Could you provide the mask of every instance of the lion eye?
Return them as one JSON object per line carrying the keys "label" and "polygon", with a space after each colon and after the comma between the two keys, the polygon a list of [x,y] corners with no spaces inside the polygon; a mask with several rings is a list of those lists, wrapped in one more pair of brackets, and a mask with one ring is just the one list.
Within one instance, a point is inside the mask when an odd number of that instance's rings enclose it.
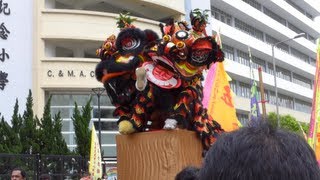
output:
{"label": "lion eye", "polygon": [[133,49],[137,48],[140,44],[140,40],[131,38],[126,38],[121,42],[122,46],[122,49],[127,50]]}
{"label": "lion eye", "polygon": [[189,35],[188,32],[187,32],[183,30],[179,30],[181,31],[177,31],[175,34],[176,38],[180,40],[187,39]]}

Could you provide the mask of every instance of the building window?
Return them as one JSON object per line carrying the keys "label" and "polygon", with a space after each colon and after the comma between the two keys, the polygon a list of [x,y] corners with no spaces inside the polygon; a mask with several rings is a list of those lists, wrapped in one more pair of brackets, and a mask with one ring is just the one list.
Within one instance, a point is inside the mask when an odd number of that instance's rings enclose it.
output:
{"label": "building window", "polygon": [[[286,21],[286,19],[285,19],[268,9],[269,8],[264,7],[264,13],[273,19],[292,30],[298,34],[301,33],[305,33],[305,32],[295,26],[291,23]],[[309,40],[310,41],[315,44],[316,42],[315,38],[311,36],[308,34],[307,33],[305,38]]]}
{"label": "building window", "polygon": [[312,89],[311,80],[301,76],[295,73],[293,73],[293,83],[295,83],[302,86],[307,88]]}
{"label": "building window", "polygon": [[[277,39],[272,37],[273,36],[271,36],[267,34],[266,35],[266,43],[272,45],[279,42],[281,41]],[[283,43],[280,44],[279,45],[278,43],[277,48],[287,53],[289,53],[289,46],[287,44]]]}
{"label": "building window", "polygon": [[296,4],[290,0],[285,0],[285,1],[297,10],[303,14],[307,17],[311,19],[312,20],[313,19],[312,15],[311,15],[304,10],[304,9],[300,7]]}
{"label": "building window", "polygon": [[249,54],[239,50],[237,50],[237,56],[236,61],[240,63],[241,64],[245,65],[249,67],[250,65]]}
{"label": "building window", "polygon": [[[236,61],[249,67],[250,67],[250,60],[249,53],[244,52],[239,50],[237,50],[237,56]],[[266,70],[266,62],[263,60],[257,57],[253,56],[252,57],[252,68],[257,69],[258,69],[260,66],[265,73]]]}
{"label": "building window", "polygon": [[238,119],[243,126],[247,126],[249,122],[249,118],[248,114],[238,113],[236,113],[236,115]]}
{"label": "building window", "polygon": [[296,49],[291,47],[291,54],[296,57],[302,60],[307,63],[309,63],[309,58],[306,54],[302,53]]}
{"label": "building window", "polygon": [[262,41],[263,41],[263,32],[251,26],[236,18],[235,19],[235,27],[241,31],[242,31]]}
{"label": "building window", "polygon": [[[101,123],[101,130],[106,131],[117,131],[118,129],[117,121],[104,121],[102,122]],[[100,122],[96,121],[94,123],[96,130],[100,129],[99,128],[99,123]]]}
{"label": "building window", "polygon": [[316,44],[316,39],[312,36],[308,34],[308,40],[315,44]]}
{"label": "building window", "polygon": [[307,113],[311,113],[312,104],[298,99],[295,99],[295,110]]}
{"label": "building window", "polygon": [[283,68],[276,66],[276,70],[277,72],[276,76],[280,78],[284,79],[288,81],[291,81],[291,72]]}
{"label": "building window", "polygon": [[285,27],[286,25],[286,20],[273,12],[267,8],[265,6],[264,8],[264,12],[263,10],[264,14],[265,14],[278,22],[284,25]]}
{"label": "building window", "polygon": [[96,54],[95,53],[96,49],[88,49],[90,50],[85,50],[84,53],[84,58],[98,58]]}
{"label": "building window", "polygon": [[74,57],[73,51],[70,49],[62,47],[57,46],[55,49],[56,55],[55,53],[55,57]]}
{"label": "building window", "polygon": [[[116,157],[116,145],[115,136],[119,133],[115,133],[111,131],[106,131],[108,132],[102,132],[101,135],[101,142],[103,142],[103,144],[101,144],[102,149],[104,156],[111,157]],[[96,130],[98,136],[98,126],[95,125]],[[96,125],[96,122],[95,123]]]}
{"label": "building window", "polygon": [[232,91],[236,94],[237,94],[237,88],[236,81],[232,80],[233,81],[229,81],[229,84]]}
{"label": "building window", "polygon": [[315,66],[316,66],[316,59],[312,58],[310,58],[310,65]]}
{"label": "building window", "polygon": [[309,19],[313,20],[313,16],[310,14],[306,12],[305,14]]}
{"label": "building window", "polygon": [[234,60],[234,48],[232,47],[227,45],[223,45],[223,50],[225,58],[225,59]]}
{"label": "building window", "polygon": [[241,82],[239,82],[239,87],[238,87],[236,92],[237,94],[238,95],[242,97],[249,98],[250,98],[251,90],[251,86],[248,84]]}
{"label": "building window", "polygon": [[300,12],[304,14],[304,10],[301,8],[296,4],[290,0],[284,0],[293,7]]}
{"label": "building window", "polygon": [[[278,93],[278,102],[279,106],[284,107],[290,109],[294,109],[301,112],[310,113],[311,111],[312,104],[301,100],[291,98],[291,97],[281,94]],[[250,98],[251,91],[250,90],[251,86],[248,84],[242,82],[238,82],[234,80],[230,82],[230,86],[234,93],[238,96],[246,98]],[[268,90],[263,91],[265,92],[264,97],[267,103],[274,105],[276,105],[276,100],[275,93],[276,92]],[[261,97],[261,93],[258,87],[258,99],[256,100],[260,101]],[[244,120],[242,123],[237,113],[238,118],[244,126],[243,122],[247,122],[243,116]]]}
{"label": "building window", "polygon": [[266,71],[268,74],[274,75],[273,66],[273,64],[269,63],[268,62],[268,67]]}
{"label": "building window", "polygon": [[[293,98],[283,95],[278,93],[278,102],[279,106],[286,107],[286,108],[293,109]],[[269,99],[268,99],[270,104],[276,105],[276,101],[275,92],[271,91],[269,91]]]}
{"label": "building window", "polygon": [[275,92],[271,91],[269,91],[268,96],[268,102],[271,104],[275,105],[276,103],[276,101]]}
{"label": "building window", "polygon": [[252,68],[259,69],[257,68],[261,67],[263,72],[266,72],[266,62],[263,60],[257,57],[253,56],[252,57]]}
{"label": "building window", "polygon": [[[98,119],[99,115],[98,110],[98,101],[97,96],[91,95],[91,92],[76,93],[72,93],[64,92],[66,93],[54,92],[46,92],[46,98],[52,97],[51,102],[51,113],[53,117],[56,113],[60,112],[62,119],[62,133],[67,143],[68,148],[72,149],[76,147],[76,143],[74,140],[75,136],[73,123],[71,118],[72,118],[74,111],[75,104],[76,102],[81,112],[83,105],[84,107],[91,97],[92,98],[91,103],[92,110],[91,115],[92,119],[91,120],[95,127],[98,132],[99,126]],[[115,107],[111,103],[110,98],[106,95],[102,95],[100,98],[101,121],[101,127],[102,147],[105,156],[109,156],[116,157],[116,150],[115,135],[118,134],[117,119],[113,117],[113,111]]]}
{"label": "building window", "polygon": [[254,0],[242,0],[251,6],[259,10],[260,12],[261,10],[261,6],[262,8],[261,4]]}
{"label": "building window", "polygon": [[212,12],[213,10],[212,14],[214,18],[231,26],[232,22],[231,24],[232,20],[231,22],[232,19],[232,16],[222,11],[221,10],[214,7],[212,7]]}
{"label": "building window", "polygon": [[288,28],[297,33],[297,34],[301,33],[305,33],[303,31],[292,24],[290,23],[288,23]]}
{"label": "building window", "polygon": [[[280,67],[276,66],[276,73],[277,71],[276,77],[278,77],[284,79],[288,81],[291,81],[291,72],[287,70]],[[268,62],[268,66],[267,73],[273,75],[274,75],[273,66],[273,64],[269,63]]]}
{"label": "building window", "polygon": [[293,103],[293,98],[291,98],[291,97],[280,94],[278,94],[278,98],[279,106],[285,107],[291,109],[293,109],[294,108]]}

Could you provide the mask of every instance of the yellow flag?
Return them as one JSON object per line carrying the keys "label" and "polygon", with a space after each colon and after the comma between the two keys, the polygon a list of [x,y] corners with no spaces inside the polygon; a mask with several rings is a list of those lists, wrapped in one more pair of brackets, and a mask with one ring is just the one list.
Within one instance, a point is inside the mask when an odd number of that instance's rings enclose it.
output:
{"label": "yellow flag", "polygon": [[90,154],[90,159],[89,172],[93,178],[93,180],[97,180],[97,179],[102,177],[102,171],[101,156],[99,140],[98,140],[94,125],[92,125],[91,139]]}
{"label": "yellow flag", "polygon": [[208,113],[212,116],[214,120],[218,122],[224,130],[228,132],[231,131],[238,129],[241,125],[237,118],[233,99],[232,94],[228,80],[228,76],[226,72],[225,73],[224,64],[221,62],[216,62],[216,69],[215,76],[213,84],[207,109],[208,109]]}

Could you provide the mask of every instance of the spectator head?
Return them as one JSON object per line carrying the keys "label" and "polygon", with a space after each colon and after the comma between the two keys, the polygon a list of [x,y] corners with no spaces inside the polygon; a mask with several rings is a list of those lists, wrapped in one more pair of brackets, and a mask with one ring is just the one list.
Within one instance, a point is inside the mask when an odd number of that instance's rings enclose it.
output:
{"label": "spectator head", "polygon": [[85,172],[84,171],[80,180],[92,180],[92,178],[90,174],[91,173]]}
{"label": "spectator head", "polygon": [[316,180],[320,179],[320,171],[313,151],[304,139],[298,135],[280,129],[276,129],[265,123],[261,123],[254,127],[244,127],[236,131],[222,135],[217,140],[206,154],[203,167],[199,173],[199,178],[209,180],[272,180],[282,180],[286,179],[295,180]]}
{"label": "spectator head", "polygon": [[196,180],[198,179],[198,175],[199,169],[200,168],[189,166],[185,168],[176,175],[175,180]]}
{"label": "spectator head", "polygon": [[11,180],[26,180],[26,174],[24,170],[20,168],[14,168],[11,173]]}

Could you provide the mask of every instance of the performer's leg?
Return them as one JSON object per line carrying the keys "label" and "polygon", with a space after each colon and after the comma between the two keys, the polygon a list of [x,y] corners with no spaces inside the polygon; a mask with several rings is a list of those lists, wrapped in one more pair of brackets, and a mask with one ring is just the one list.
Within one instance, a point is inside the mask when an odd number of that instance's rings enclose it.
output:
{"label": "performer's leg", "polygon": [[119,117],[118,123],[119,131],[122,134],[130,134],[134,132],[134,130],[133,126],[129,120],[130,120],[132,115],[128,106],[118,105],[117,104],[115,111],[114,110],[114,115],[115,117]]}
{"label": "performer's leg", "polygon": [[215,121],[211,116],[207,114],[207,110],[203,108],[202,102],[198,101],[196,102],[195,103],[195,114],[196,114],[193,122],[194,130],[199,134],[203,144],[204,150],[208,150],[215,141],[218,136],[223,132],[223,130],[220,125],[220,124]]}
{"label": "performer's leg", "polygon": [[177,102],[173,108],[173,111],[171,116],[166,121],[166,125],[165,123],[164,129],[174,129],[177,127],[172,128],[168,128],[167,121],[169,121],[176,120],[178,124],[185,128],[189,129],[190,123],[187,119],[192,118],[193,110],[194,103],[193,102],[195,98],[197,98],[196,94],[193,88],[189,87],[188,86],[185,90],[180,93],[177,99]]}
{"label": "performer's leg", "polygon": [[143,91],[140,93],[138,93],[133,106],[132,111],[132,116],[130,120],[131,124],[132,122],[133,128],[137,131],[144,131],[149,117],[151,114],[153,107],[153,86],[148,84],[144,91]]}

